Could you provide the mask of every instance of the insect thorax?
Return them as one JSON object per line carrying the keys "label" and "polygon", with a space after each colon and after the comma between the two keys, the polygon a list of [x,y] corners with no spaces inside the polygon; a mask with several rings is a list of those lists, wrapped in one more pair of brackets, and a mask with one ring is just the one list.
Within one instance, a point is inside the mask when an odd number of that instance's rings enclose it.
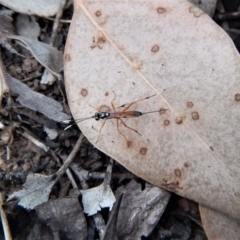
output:
{"label": "insect thorax", "polygon": [[110,113],[106,112],[97,113],[99,112],[95,113],[94,117],[96,121],[101,120],[99,119],[104,119],[110,116]]}

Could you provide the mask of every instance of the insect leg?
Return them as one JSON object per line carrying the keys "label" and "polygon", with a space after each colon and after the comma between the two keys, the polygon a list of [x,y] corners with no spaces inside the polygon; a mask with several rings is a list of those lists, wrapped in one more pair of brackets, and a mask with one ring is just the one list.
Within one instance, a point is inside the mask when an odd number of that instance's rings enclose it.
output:
{"label": "insect leg", "polygon": [[122,120],[118,118],[116,120],[117,132],[118,130],[119,134],[123,136],[126,141],[127,145],[128,149],[129,147],[129,142],[126,137],[119,129],[119,124],[118,120]]}
{"label": "insect leg", "polygon": [[114,97],[111,102],[112,109],[115,111],[115,107],[113,103],[113,101],[114,101],[116,96],[114,91],[113,90],[114,96]]}
{"label": "insect leg", "polygon": [[104,121],[100,129],[98,138],[96,142],[97,143],[99,141],[102,129],[103,128],[105,124],[107,119],[104,119]]}
{"label": "insect leg", "polygon": [[126,124],[121,118],[119,119],[125,127],[135,132],[141,136],[142,136],[138,131],[126,125]]}

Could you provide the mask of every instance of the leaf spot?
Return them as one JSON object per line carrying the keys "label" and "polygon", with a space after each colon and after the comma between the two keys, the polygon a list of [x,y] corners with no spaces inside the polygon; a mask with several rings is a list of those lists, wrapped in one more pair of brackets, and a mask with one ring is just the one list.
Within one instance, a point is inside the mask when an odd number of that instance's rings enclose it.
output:
{"label": "leaf spot", "polygon": [[174,170],[174,172],[177,177],[181,177],[181,170],[177,168],[177,169]]}
{"label": "leaf spot", "polygon": [[131,141],[127,141],[127,148],[131,148],[133,144],[133,142]]}
{"label": "leaf spot", "polygon": [[189,101],[187,103],[187,107],[190,108],[192,108],[194,106],[193,102]]}
{"label": "leaf spot", "polygon": [[160,14],[167,12],[166,11],[166,9],[161,7],[158,7],[157,9],[157,13]]}
{"label": "leaf spot", "polygon": [[101,11],[99,10],[95,12],[95,16],[98,17],[102,16],[101,15]]}
{"label": "leaf spot", "polygon": [[177,116],[176,118],[176,122],[177,124],[181,124],[183,122],[183,118],[181,116]]}
{"label": "leaf spot", "polygon": [[192,119],[194,120],[198,120],[199,119],[199,115],[197,111],[193,112],[192,112],[191,116],[192,114]]}
{"label": "leaf spot", "polygon": [[238,93],[236,94],[235,95],[235,101],[240,101],[240,94]]}
{"label": "leaf spot", "polygon": [[104,33],[102,32],[104,31],[99,30],[98,33],[97,38],[93,37],[93,42],[91,46],[89,47],[93,49],[96,47],[99,47],[97,48],[102,49],[102,44],[106,42],[106,37]]}
{"label": "leaf spot", "polygon": [[166,126],[170,125],[170,121],[168,120],[164,120],[164,125]]}
{"label": "leaf spot", "polygon": [[184,167],[188,168],[189,166],[189,165],[186,161],[184,164]]}
{"label": "leaf spot", "polygon": [[81,90],[81,95],[84,97],[86,97],[88,93],[87,88],[86,90],[85,88]]}
{"label": "leaf spot", "polygon": [[147,148],[144,147],[140,149],[140,154],[142,155],[146,155],[147,151]]}
{"label": "leaf spot", "polygon": [[151,49],[151,51],[155,53],[159,51],[160,48],[159,45],[155,44]]}
{"label": "leaf spot", "polygon": [[64,58],[66,62],[71,61],[71,57],[70,54],[65,54]]}

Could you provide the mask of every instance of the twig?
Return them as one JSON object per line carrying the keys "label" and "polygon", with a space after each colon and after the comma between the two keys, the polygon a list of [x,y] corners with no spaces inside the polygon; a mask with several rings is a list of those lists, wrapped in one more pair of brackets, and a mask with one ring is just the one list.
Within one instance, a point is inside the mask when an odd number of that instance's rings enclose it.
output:
{"label": "twig", "polygon": [[[134,177],[135,176],[131,173],[113,173],[112,175],[112,179],[130,179]],[[88,177],[94,179],[104,179],[105,175],[105,173],[99,172],[89,172]]]}
{"label": "twig", "polygon": [[27,110],[21,106],[17,104],[14,104],[13,108],[14,112],[18,113],[19,114],[24,115],[32,119],[38,123],[43,125],[46,124],[47,120],[48,119],[42,116],[37,116],[35,112],[34,111],[29,109]]}
{"label": "twig", "polygon": [[[62,20],[61,18],[60,23],[65,23],[70,24],[71,22],[71,20],[63,19]],[[55,21],[55,18],[47,17],[42,17],[44,18],[51,21]]]}
{"label": "twig", "polygon": [[[225,13],[225,9],[223,4],[222,1],[218,1],[217,4],[217,9],[218,9],[220,13],[224,14]],[[222,28],[226,30],[229,30],[229,25],[227,21],[222,21],[221,24]]]}
{"label": "twig", "polygon": [[6,240],[10,240],[12,239],[11,235],[10,230],[7,219],[5,212],[3,209],[2,205],[3,203],[3,199],[2,192],[0,192],[0,207],[1,219],[3,227],[4,235],[4,236]]}
{"label": "twig", "polygon": [[[61,163],[59,159],[53,151],[47,146],[42,142],[29,133],[28,134],[28,130],[23,127],[21,127],[25,130],[22,132],[18,131],[19,133],[30,141],[38,147],[44,150],[45,152],[50,153],[55,160],[58,164],[62,164]],[[63,174],[66,170],[66,173],[71,182],[72,185],[75,189],[77,186],[77,185],[73,177],[71,172],[69,171],[68,166],[66,168],[66,162],[64,162],[63,166],[59,169],[57,173],[58,174],[58,178],[59,180],[60,176],[59,174]],[[78,144],[78,141],[73,150],[69,156],[67,160],[68,160],[70,156],[73,156],[74,158],[73,152],[76,154],[74,151],[75,147],[77,147],[79,148],[77,144]],[[59,172],[61,171],[59,170],[64,169],[64,172],[62,173]],[[79,139],[82,137],[84,135],[81,135]],[[63,168],[65,165],[66,169]],[[80,144],[81,146],[81,143]]]}
{"label": "twig", "polygon": [[[81,182],[81,179],[84,179],[84,181],[91,179],[104,179],[106,174],[107,173],[99,172],[94,172],[86,170],[80,167],[79,168],[77,163],[72,163],[70,166],[71,170],[72,169],[76,175],[80,180]],[[112,173],[111,178],[114,179],[133,179],[134,177],[135,176],[131,173]],[[81,187],[84,189],[85,189],[83,186]],[[84,184],[83,182],[82,184]]]}
{"label": "twig", "polygon": [[230,13],[221,13],[217,14],[217,19],[221,21],[225,21],[231,19],[239,19],[240,17],[240,12],[234,12]]}
{"label": "twig", "polygon": [[62,166],[57,172],[56,175],[57,173],[57,178],[60,178],[66,171],[74,158],[79,150],[80,147],[84,138],[84,136],[85,135],[81,134],[74,147],[72,151]]}
{"label": "twig", "polygon": [[[34,138],[32,134],[28,133],[28,130],[26,128],[22,127],[23,131],[24,130],[23,132],[19,131],[16,131],[19,133],[24,137],[30,141],[35,145],[41,149],[48,153],[50,149],[48,146],[47,146],[42,142],[36,138],[35,137]],[[57,160],[59,164],[60,164],[59,160]]]}
{"label": "twig", "polygon": [[[57,36],[59,25],[64,8],[65,4],[66,6],[66,2],[67,1],[63,0],[62,1],[57,14],[54,20],[54,23],[51,38],[50,42],[50,46],[54,46],[55,45],[55,41]],[[58,74],[58,82],[57,80],[58,87],[62,97],[63,101],[64,110],[67,112],[66,109],[66,101],[65,96],[61,87],[60,81],[61,82],[62,82],[62,78],[61,74]],[[47,71],[46,68],[45,71]]]}
{"label": "twig", "polygon": [[0,81],[1,85],[0,94],[0,107],[1,105],[2,99],[3,97],[7,97],[9,96],[9,92],[10,92],[8,84],[6,80],[5,71],[2,61],[1,56],[1,47],[0,49]]}
{"label": "twig", "polygon": [[[93,215],[94,220],[99,233],[100,240],[102,240],[104,237],[106,230],[106,226],[104,221],[101,215],[99,217],[98,213],[99,214],[98,212],[97,214]],[[108,165],[105,176],[104,180],[104,184],[106,185],[110,185],[112,169],[113,167],[113,159],[111,158]],[[100,217],[101,216],[101,219]]]}
{"label": "twig", "polygon": [[[78,165],[73,163],[70,167],[78,177],[80,181],[81,186],[83,190],[89,189],[89,187],[87,181],[89,178],[88,173],[89,175],[89,172],[79,167],[76,166]],[[94,219],[95,224],[99,234],[99,238],[102,239],[103,239],[105,233],[106,227],[105,222],[101,214],[99,213],[97,213],[92,216]],[[111,159],[107,168],[104,180],[105,185],[106,184],[110,184],[111,179],[111,175],[113,164],[113,160]]]}
{"label": "twig", "polygon": [[24,83],[26,82],[34,79],[39,78],[42,76],[42,72],[41,74],[37,74],[37,75],[26,78],[22,80],[20,81]]}
{"label": "twig", "polygon": [[64,8],[64,7],[66,3],[64,0],[62,0],[62,1],[57,14],[54,21],[53,29],[51,38],[50,43],[51,46],[54,46],[58,30],[60,21]]}

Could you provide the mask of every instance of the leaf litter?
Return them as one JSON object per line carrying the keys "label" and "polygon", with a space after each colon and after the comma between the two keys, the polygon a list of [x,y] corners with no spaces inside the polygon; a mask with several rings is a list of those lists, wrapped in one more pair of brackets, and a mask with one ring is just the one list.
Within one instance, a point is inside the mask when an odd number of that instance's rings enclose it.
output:
{"label": "leaf litter", "polygon": [[[98,231],[101,232],[101,229],[104,229],[104,225],[98,224],[97,225],[97,221],[99,224],[99,220],[101,223],[102,221],[100,217],[98,212],[94,217]],[[95,172],[97,170],[96,165],[93,169],[94,169],[93,172],[89,172],[87,175],[83,175],[86,177],[82,179],[84,182],[84,179],[88,179],[89,182],[89,176],[91,176],[98,177],[102,175]],[[59,230],[59,225],[57,228],[56,226],[56,222],[55,224],[53,220],[53,223],[50,224],[53,232],[56,231],[55,233],[58,234]],[[100,35],[95,35],[99,45],[99,47],[104,47],[104,43],[100,43],[100,40],[103,39],[104,41],[104,37],[100,38],[101,34],[100,32]],[[174,187],[173,186],[177,183],[165,181],[166,186]],[[143,232],[147,235],[151,232],[151,228],[150,227],[146,227],[146,228]],[[140,68],[142,63],[134,60],[135,61],[134,66],[138,68]],[[157,218],[160,218],[161,213],[160,215],[157,215],[154,221],[154,225],[157,221]],[[67,146],[72,143],[70,143],[69,140],[65,140],[66,147]],[[40,230],[38,235],[41,236],[41,230]],[[135,99],[137,99],[133,97],[130,101]],[[43,178],[42,181],[45,182],[45,178]],[[77,200],[74,204],[74,205],[77,204]],[[65,229],[64,231],[67,232],[69,231]],[[61,70],[61,68],[58,68],[58,70]],[[45,194],[45,195],[50,194],[48,193],[46,194],[46,191]],[[43,210],[43,214],[44,216],[44,211],[46,210]],[[85,227],[82,227],[86,229],[86,224]],[[100,48],[96,47],[99,49],[102,49]],[[134,198],[132,201],[134,202]],[[101,165],[97,166],[100,167]],[[103,179],[102,177],[99,178]],[[172,235],[174,232],[173,230]],[[129,102],[129,100],[126,101]],[[169,231],[168,234],[170,234]],[[26,40],[25,43],[26,45]],[[144,96],[146,95],[141,95]],[[47,192],[49,191],[48,189]],[[50,202],[49,205],[50,207]],[[94,48],[93,50],[95,50]],[[56,234],[55,236],[57,236]],[[136,82],[135,83],[136,85]],[[117,100],[118,102],[118,99]],[[70,130],[69,131],[70,133]],[[67,131],[66,132],[67,134]],[[91,180],[91,177],[90,178]],[[60,219],[60,216],[59,217]],[[100,235],[101,237],[101,234]]]}

